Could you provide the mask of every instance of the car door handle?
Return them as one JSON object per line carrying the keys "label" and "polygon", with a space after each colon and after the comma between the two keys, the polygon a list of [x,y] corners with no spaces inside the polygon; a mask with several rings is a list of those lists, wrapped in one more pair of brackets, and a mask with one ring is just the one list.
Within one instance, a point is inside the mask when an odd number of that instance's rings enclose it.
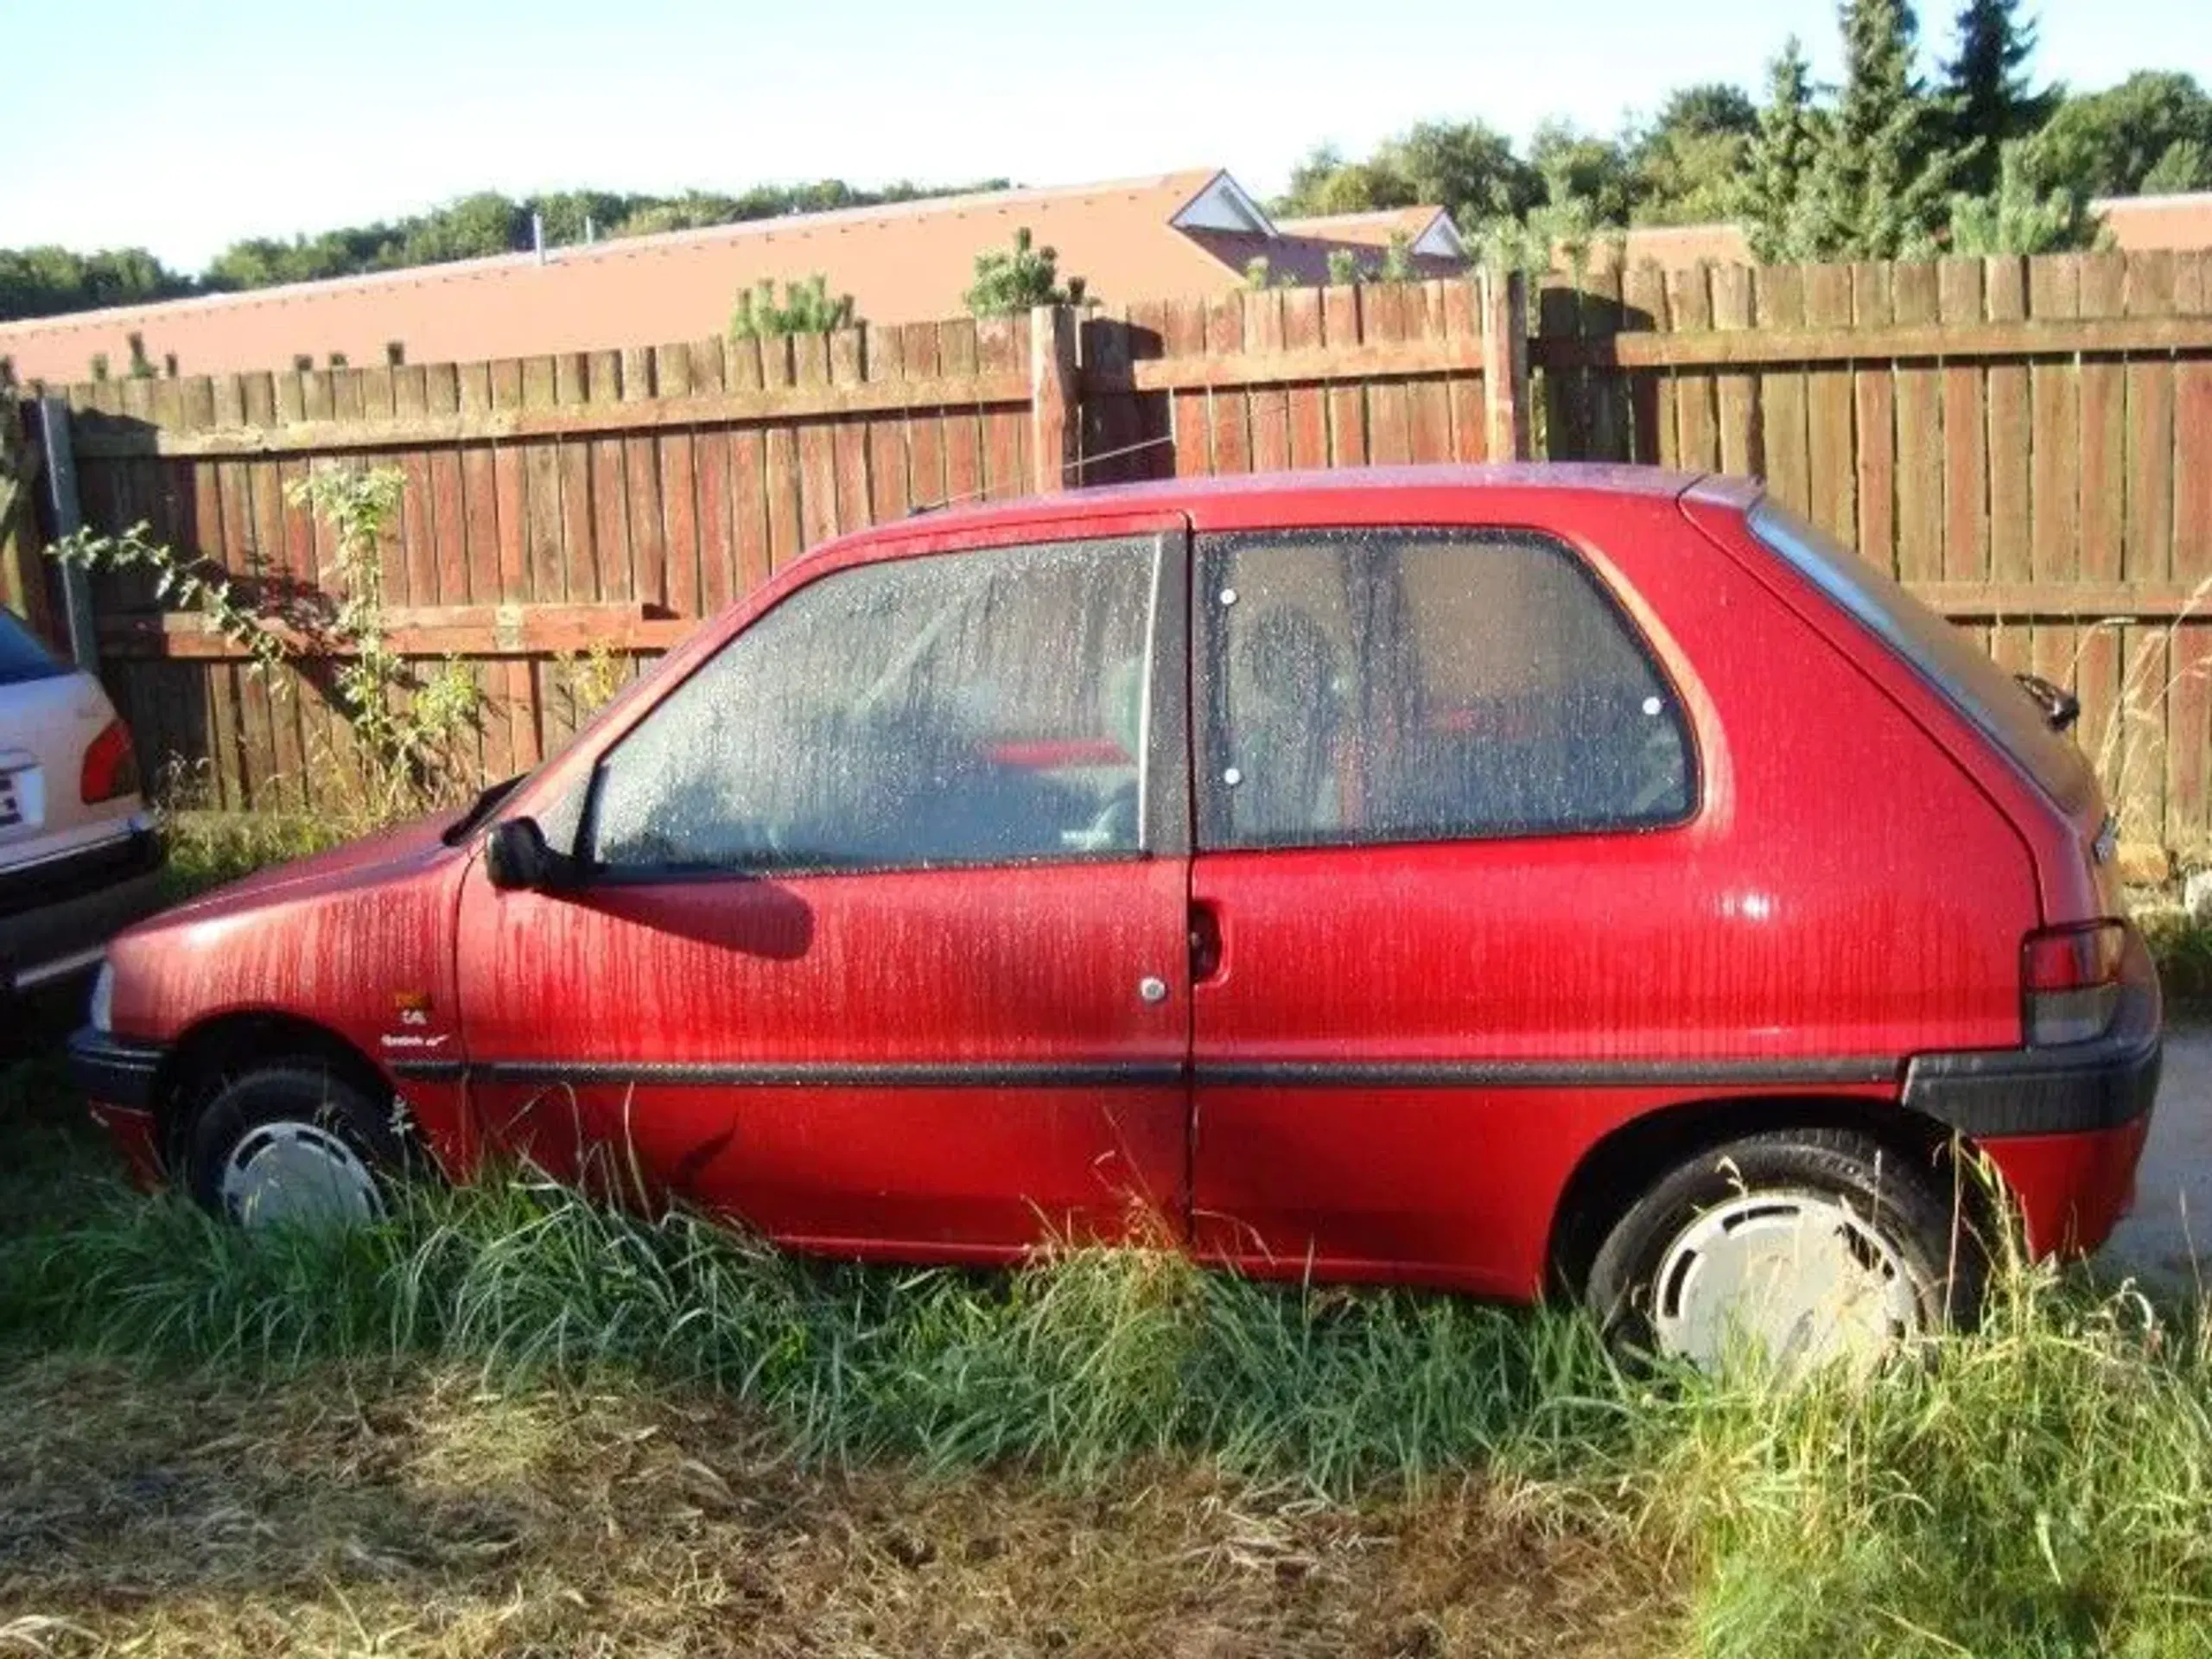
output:
{"label": "car door handle", "polygon": [[1217,911],[1210,902],[1193,901],[1189,907],[1188,928],[1191,980],[1194,985],[1206,982],[1217,977],[1223,965],[1224,948],[1222,928]]}

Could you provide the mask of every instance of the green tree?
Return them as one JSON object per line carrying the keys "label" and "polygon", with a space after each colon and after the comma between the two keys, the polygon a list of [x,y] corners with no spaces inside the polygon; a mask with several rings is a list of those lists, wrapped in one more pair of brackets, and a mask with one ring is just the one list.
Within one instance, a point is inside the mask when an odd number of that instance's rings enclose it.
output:
{"label": "green tree", "polygon": [[2039,191],[2027,167],[2024,143],[2017,140],[2003,147],[1997,187],[1986,194],[1955,194],[1951,200],[1949,249],[1955,253],[1979,256],[2036,254],[2086,248],[2095,244],[2098,228],[2082,193],[2061,186]]}
{"label": "green tree", "polygon": [[1544,199],[1543,181],[1533,168],[1517,156],[1507,137],[1479,122],[1421,122],[1378,148],[1375,163],[1404,182],[1408,191],[1404,201],[1381,205],[1433,205],[1445,207],[1458,222],[1472,222],[1499,214],[1523,215]]}
{"label": "green tree", "polygon": [[2027,159],[2037,182],[2045,188],[2063,185],[2093,196],[2138,194],[2156,181],[2159,189],[2212,188],[2204,159],[2212,154],[2212,100],[2192,76],[2177,72],[2144,71],[2101,92],[2066,99],[2031,143]]}
{"label": "green tree", "polygon": [[1630,173],[1631,219],[1639,223],[1662,224],[1704,223],[1732,217],[1752,142],[1760,130],[1758,107],[1742,89],[1728,83],[1707,83],[1681,89],[1671,95],[1649,124],[1631,130],[1625,141]]}
{"label": "green tree", "polygon": [[815,273],[801,283],[785,283],[781,304],[776,301],[774,282],[763,277],[753,288],[739,292],[730,330],[734,338],[773,338],[798,334],[824,333],[852,326],[856,321],[855,302],[851,295],[830,296],[825,274]]}
{"label": "green tree", "polygon": [[498,256],[530,248],[532,234],[531,214],[524,205],[494,192],[481,192],[459,199],[432,213],[402,222],[377,248],[376,264],[389,268],[402,268]]}
{"label": "green tree", "polygon": [[1635,194],[1635,181],[1627,151],[1618,141],[1582,132],[1564,121],[1548,120],[1539,125],[1531,139],[1529,161],[1545,186],[1545,205],[1559,208],[1573,201],[1586,204],[1592,223],[1624,225],[1629,219]]}
{"label": "green tree", "polygon": [[1366,161],[1350,162],[1334,146],[1317,146],[1294,169],[1287,191],[1272,205],[1278,213],[1292,218],[1374,211],[1419,204],[1441,206],[1465,226],[1503,215],[1518,218],[1544,200],[1544,183],[1535,169],[1516,155],[1508,137],[1479,122],[1422,122],[1383,142]]}
{"label": "green tree", "polygon": [[81,310],[162,300],[188,294],[196,287],[190,277],[170,270],[146,250],[134,248],[81,254],[58,246],[45,245],[0,251],[0,320],[53,315]]}
{"label": "green tree", "polygon": [[1800,41],[1792,35],[1770,67],[1768,99],[1758,117],[1758,130],[1745,152],[1745,172],[1734,204],[1745,224],[1754,256],[1764,263],[1811,257],[1817,239],[1812,221],[1811,179],[1823,137],[1824,118],[1814,103],[1808,66]]}
{"label": "green tree", "polygon": [[1944,146],[1942,113],[1912,73],[1918,23],[1908,0],[1844,0],[1840,11],[1847,69],[1836,106],[1818,145],[1808,181],[1813,251],[1819,257],[1893,258],[1932,246],[1961,163],[1969,152]]}
{"label": "green tree", "polygon": [[2036,46],[2036,26],[2021,14],[2020,0],[1965,0],[1955,18],[1956,54],[1943,65],[1943,92],[1949,108],[1948,124],[1951,143],[1960,149],[1979,139],[1981,145],[1961,162],[1958,180],[1969,191],[1987,192],[1999,188],[2002,146],[2032,135],[2049,118],[2058,100],[2051,90],[2033,91],[2024,70]]}
{"label": "green tree", "polygon": [[1086,285],[1082,276],[1071,276],[1063,285],[1058,279],[1057,251],[1051,246],[1035,246],[1027,226],[1015,230],[1011,250],[988,250],[976,255],[974,264],[975,282],[963,297],[970,315],[980,317],[1022,314],[1036,305],[1084,303]]}
{"label": "green tree", "polygon": [[2140,181],[2141,193],[2147,194],[2193,192],[2212,188],[2212,149],[2195,139],[2184,138],[2171,143]]}
{"label": "green tree", "polygon": [[1286,217],[1315,217],[1375,211],[1415,204],[1416,198],[1411,180],[1373,161],[1348,162],[1332,144],[1315,147],[1294,168],[1287,193],[1273,204],[1275,212]]}

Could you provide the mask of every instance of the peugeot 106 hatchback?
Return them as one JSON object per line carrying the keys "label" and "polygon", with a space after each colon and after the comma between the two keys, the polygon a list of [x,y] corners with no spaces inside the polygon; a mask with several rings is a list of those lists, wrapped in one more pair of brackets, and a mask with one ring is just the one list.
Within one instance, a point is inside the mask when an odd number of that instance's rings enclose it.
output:
{"label": "peugeot 106 hatchback", "polygon": [[[497,1156],[582,1180],[605,1154],[647,1188],[805,1250],[913,1261],[1006,1262],[1047,1239],[1169,1233],[1198,1258],[1255,1274],[1424,1284],[1514,1299],[1579,1294],[1627,1342],[1700,1359],[1747,1334],[1796,1357],[1874,1351],[1974,1311],[1994,1213],[2009,1207],[2037,1253],[2094,1249],[2128,1202],[2159,1065],[2160,997],[2112,873],[2113,826],[2054,688],[2016,683],[1893,583],[1743,481],[1560,467],[1366,472],[1164,483],[912,519],[828,544],[696,634],[543,766],[450,815],[258,875],[131,930],[114,943],[74,1072],[137,1165],[239,1221],[378,1214],[401,1176],[459,1181]],[[1986,1158],[2011,1205],[1992,1205],[1961,1153]]]}

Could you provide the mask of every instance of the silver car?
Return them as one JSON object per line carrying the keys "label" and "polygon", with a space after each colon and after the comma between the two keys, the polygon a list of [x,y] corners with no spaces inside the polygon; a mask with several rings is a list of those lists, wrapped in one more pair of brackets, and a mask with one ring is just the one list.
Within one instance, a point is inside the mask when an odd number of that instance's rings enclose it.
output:
{"label": "silver car", "polygon": [[111,935],[161,906],[162,843],[143,803],[130,737],[96,678],[55,658],[12,613],[0,607],[0,1001],[94,968]]}

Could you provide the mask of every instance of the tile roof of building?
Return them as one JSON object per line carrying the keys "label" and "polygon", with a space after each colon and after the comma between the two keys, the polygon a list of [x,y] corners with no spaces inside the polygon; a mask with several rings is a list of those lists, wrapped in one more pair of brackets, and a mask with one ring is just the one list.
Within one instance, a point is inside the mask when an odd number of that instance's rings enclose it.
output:
{"label": "tile roof of building", "polygon": [[[61,382],[86,378],[96,353],[121,372],[135,332],[155,362],[174,354],[183,374],[283,369],[303,354],[320,364],[339,353],[357,366],[385,361],[387,343],[398,342],[408,362],[461,361],[640,345],[702,337],[725,330],[737,291],[763,278],[795,283],[820,271],[868,322],[891,323],[962,315],[978,252],[1010,245],[1018,228],[1058,253],[1061,276],[1082,276],[1091,296],[1106,303],[1216,294],[1239,283],[1255,253],[1302,281],[1323,280],[1332,246],[1379,247],[1389,237],[1367,220],[1433,222],[1437,209],[1413,209],[1302,234],[1268,235],[1264,217],[1219,169],[1202,168],[1087,185],[987,193],[753,221],[349,277],[0,325],[0,349],[19,377]],[[1259,230],[1177,229],[1179,214],[1219,196],[1227,207],[1192,216],[1211,224],[1258,224]]]}

